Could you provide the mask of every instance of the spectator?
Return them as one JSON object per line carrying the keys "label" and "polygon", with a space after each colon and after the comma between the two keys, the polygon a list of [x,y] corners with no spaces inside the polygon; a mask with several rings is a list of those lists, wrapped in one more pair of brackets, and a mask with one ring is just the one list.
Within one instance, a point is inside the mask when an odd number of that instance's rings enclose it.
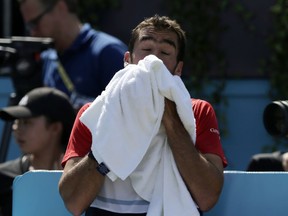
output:
{"label": "spectator", "polygon": [[[161,201],[157,202],[142,197],[135,188],[130,176],[123,180],[118,178],[114,181],[110,179],[110,168],[100,161],[91,149],[98,144],[94,136],[103,137],[112,137],[117,131],[105,131],[101,134],[96,130],[91,131],[89,126],[82,122],[83,113],[95,110],[90,109],[101,102],[102,95],[90,105],[89,103],[83,106],[77,115],[66,152],[63,159],[64,171],[59,183],[60,193],[69,211],[75,215],[79,215],[86,210],[86,215],[147,215],[166,215],[169,211],[155,214],[153,210],[149,209],[150,205],[157,209],[162,207]],[[176,110],[175,103],[165,98],[165,107],[160,129],[155,139],[159,138],[160,142],[156,142],[155,146],[162,145],[160,135],[166,137],[175,162],[181,183],[187,195],[184,199],[182,193],[173,193],[170,207],[164,202],[164,207],[172,209],[175,207],[174,201],[195,201],[196,205],[187,206],[194,212],[183,209],[173,215],[199,215],[198,211],[207,211],[215,205],[220,195],[223,183],[223,169],[227,164],[221,145],[217,122],[214,110],[209,103],[198,99],[192,99],[193,110],[196,122],[197,137],[195,144],[181,121]],[[124,57],[128,70],[140,63],[148,57],[160,59],[164,62],[163,67],[173,75],[172,77],[176,79],[181,75],[183,63],[186,38],[184,32],[177,22],[167,17],[155,15],[142,21],[132,32],[129,48]],[[149,184],[155,180],[143,171],[150,168],[141,166],[136,175],[137,180],[148,179]],[[144,105],[144,110],[150,110],[147,98],[140,99],[131,104],[123,102],[121,96],[120,107],[129,107],[139,102]],[[133,110],[136,114],[134,119],[143,119],[146,113],[137,110]],[[114,106],[109,110],[109,104],[105,103],[105,111],[110,112],[118,107]],[[117,158],[119,163],[125,160],[114,153],[110,158]],[[147,150],[146,159],[151,159],[153,151]],[[128,88],[133,85],[134,79],[126,81]],[[163,174],[163,169],[154,167],[151,169]],[[111,115],[115,118],[111,126],[118,123],[117,116]],[[154,187],[156,191],[161,190],[163,184]],[[170,187],[171,190],[180,187],[175,185]],[[144,191],[148,189],[148,185],[144,185]],[[188,105],[191,105],[189,98],[188,93]],[[127,120],[132,118],[128,113]],[[127,156],[134,153],[128,151]],[[151,103],[158,103],[157,99]],[[133,135],[129,133],[127,139]],[[125,83],[120,86],[125,88]],[[106,143],[106,147],[112,143]],[[126,75],[133,74],[133,71]],[[137,93],[132,90],[132,94]],[[149,118],[154,117],[149,114]],[[143,131],[138,131],[140,135]],[[139,142],[143,141],[139,137]],[[114,145],[118,143],[119,139]]]}
{"label": "spectator", "polygon": [[12,214],[12,184],[15,177],[24,173],[30,170],[44,169],[49,170],[58,170],[62,169],[61,165],[61,161],[66,148],[75,117],[75,112],[67,96],[62,92],[56,89],[47,87],[40,87],[32,90],[25,95],[16,106],[10,106],[0,110],[0,119],[7,121],[14,121],[13,128],[15,139],[24,155],[16,159],[9,161],[0,164],[0,197],[0,215],[7,216]]}
{"label": "spectator", "polygon": [[247,171],[288,171],[288,152],[276,151],[275,152],[267,153],[260,153],[253,155],[250,161],[249,162],[247,169]]}
{"label": "spectator", "polygon": [[[287,113],[286,108],[287,106],[286,101],[273,101],[266,106],[263,113],[263,120],[264,126],[267,132],[274,137],[287,139],[287,133],[288,133],[286,125],[287,119]],[[263,153],[259,153],[252,155],[247,167],[247,171],[288,171],[288,151],[273,151],[275,152]]]}
{"label": "spectator", "polygon": [[103,91],[110,80],[117,71],[123,67],[123,54],[127,50],[127,46],[118,39],[101,31],[97,31],[91,28],[90,24],[81,22],[76,13],[78,6],[77,0],[18,0],[20,4],[20,9],[28,30],[33,37],[48,37],[53,39],[56,52],[53,48],[43,52],[42,56],[43,60],[43,81],[45,86],[54,87],[68,94],[73,105],[77,109],[87,101],[91,101]]}

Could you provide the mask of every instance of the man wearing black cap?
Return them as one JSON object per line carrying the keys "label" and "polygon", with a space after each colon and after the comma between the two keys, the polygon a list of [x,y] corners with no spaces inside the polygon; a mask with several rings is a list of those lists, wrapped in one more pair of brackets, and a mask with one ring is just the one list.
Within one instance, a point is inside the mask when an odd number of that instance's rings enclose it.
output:
{"label": "man wearing black cap", "polygon": [[37,88],[29,92],[22,98],[17,106],[12,106],[4,108],[0,110],[0,118],[6,121],[14,121],[13,128],[15,139],[24,155],[12,161],[10,161],[0,164],[0,215],[6,216],[12,214],[12,192],[11,188],[14,178],[30,170],[41,169],[53,170],[54,169],[62,169],[60,164],[62,159],[63,153],[66,147],[75,117],[75,112],[67,96],[60,91],[52,88],[44,87]]}

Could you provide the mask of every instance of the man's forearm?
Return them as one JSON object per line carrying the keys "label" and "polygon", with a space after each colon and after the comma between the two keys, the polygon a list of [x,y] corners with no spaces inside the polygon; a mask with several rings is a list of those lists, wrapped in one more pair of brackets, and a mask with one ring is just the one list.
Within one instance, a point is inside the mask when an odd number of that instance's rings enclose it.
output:
{"label": "man's forearm", "polygon": [[206,211],[213,207],[217,201],[222,189],[223,183],[223,174],[222,161],[218,156],[214,155],[203,155],[198,152],[195,148],[193,144],[188,146],[188,143],[182,140],[179,140],[176,142],[168,138],[173,154],[176,163],[179,171],[185,183],[193,198],[199,207],[202,211]]}
{"label": "man's forearm", "polygon": [[169,144],[172,152],[179,171],[191,194],[201,210],[206,211],[213,207],[217,201],[222,189],[223,183],[223,169],[222,160],[217,155],[209,154],[203,155],[196,149],[192,140],[189,134],[184,127],[177,113],[175,105],[172,101],[165,100],[165,111],[163,117],[163,121],[168,139]]}
{"label": "man's forearm", "polygon": [[95,169],[98,165],[96,161],[93,160],[87,156],[83,158],[73,158],[67,161],[65,166],[64,171],[59,183],[59,190],[61,195],[68,210],[75,215],[80,215],[88,208],[91,203],[95,198],[103,184],[105,178]]}

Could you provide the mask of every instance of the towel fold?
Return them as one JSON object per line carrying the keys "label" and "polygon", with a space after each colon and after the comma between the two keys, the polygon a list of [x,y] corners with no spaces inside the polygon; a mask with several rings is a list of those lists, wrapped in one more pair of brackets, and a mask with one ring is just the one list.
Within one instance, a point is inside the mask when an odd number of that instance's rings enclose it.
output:
{"label": "towel fold", "polygon": [[137,194],[144,199],[150,202],[147,215],[155,216],[162,215],[168,216],[173,215],[190,216],[199,215],[197,208],[180,175],[167,140],[164,127],[161,123],[164,110],[164,99],[165,97],[175,102],[177,111],[184,126],[190,135],[194,143],[196,138],[195,124],[190,95],[180,77],[171,75],[161,60],[155,56],[151,55],[146,57],[136,65],[129,65],[115,74],[115,75],[105,89],[82,115],[80,119],[90,130],[92,135],[92,151],[94,155],[99,163],[104,162],[111,171],[106,175],[113,181],[118,178],[124,180],[129,177],[133,187]]}

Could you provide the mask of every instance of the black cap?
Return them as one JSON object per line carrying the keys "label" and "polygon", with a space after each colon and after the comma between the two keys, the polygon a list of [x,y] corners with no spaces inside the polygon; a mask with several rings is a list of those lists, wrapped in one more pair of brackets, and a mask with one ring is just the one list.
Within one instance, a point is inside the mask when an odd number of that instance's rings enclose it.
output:
{"label": "black cap", "polygon": [[72,105],[71,105],[68,97],[62,92],[56,89],[47,87],[39,87],[41,88],[36,88],[27,93],[20,101],[18,105],[14,106],[7,107],[0,110],[0,117],[4,120],[9,121],[22,118],[27,118],[34,117],[42,115],[46,116],[54,120],[58,120],[64,122],[69,116],[74,111]]}
{"label": "black cap", "polygon": [[5,107],[0,110],[0,118],[6,121],[11,121],[17,119],[34,117],[38,116],[43,115],[47,117],[53,121],[58,121],[62,122],[64,128],[70,131],[73,125],[75,118],[76,112],[71,104],[67,95],[61,91],[54,88],[46,87],[40,87],[32,90],[27,93],[20,101],[18,105],[14,106]]}

